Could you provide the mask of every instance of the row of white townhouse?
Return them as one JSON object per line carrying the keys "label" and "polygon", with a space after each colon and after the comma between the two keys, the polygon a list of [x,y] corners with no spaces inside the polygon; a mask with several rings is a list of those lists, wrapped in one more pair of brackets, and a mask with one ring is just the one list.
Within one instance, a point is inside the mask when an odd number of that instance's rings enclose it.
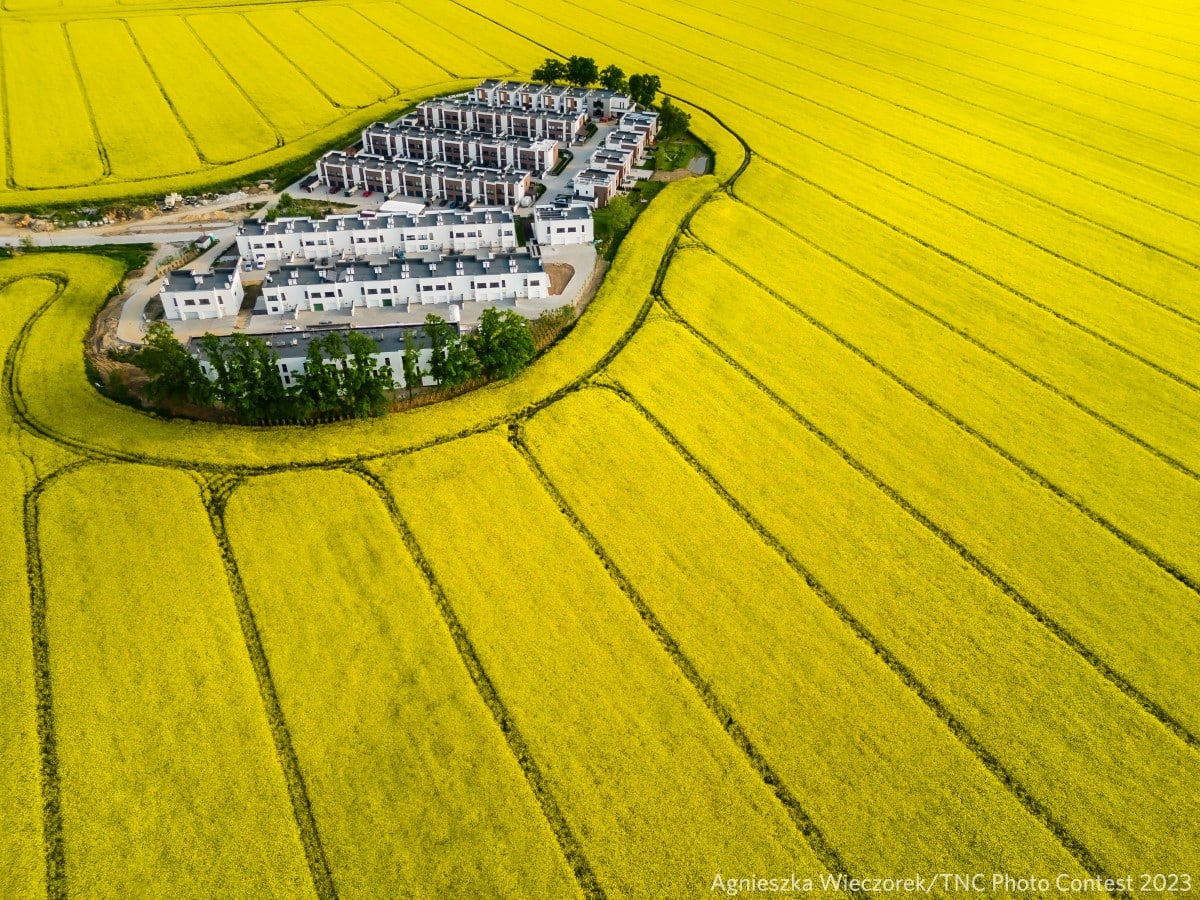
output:
{"label": "row of white townhouse", "polygon": [[[376,365],[390,370],[396,387],[405,387],[403,371],[403,356],[405,349],[405,334],[411,334],[413,346],[417,351],[421,371],[428,372],[432,352],[423,325],[392,324],[355,330],[375,341],[379,351],[373,354]],[[314,329],[298,332],[265,333],[253,335],[266,343],[278,357],[276,364],[279,375],[285,386],[292,386],[307,367],[307,355],[311,343],[322,339],[332,332],[347,333],[345,328]],[[209,362],[199,338],[191,338],[187,345],[188,351],[198,358],[202,372],[210,379],[215,379],[216,374]],[[427,375],[421,380],[424,385],[434,384],[433,378]],[[223,336],[218,339],[223,342],[231,342],[232,336]]]}
{"label": "row of white townhouse", "polygon": [[267,312],[275,314],[302,311],[324,312],[358,307],[373,308],[397,307],[407,310],[412,304],[489,303],[549,297],[549,279],[540,261],[523,252],[473,256],[451,256],[427,259],[392,259],[375,263],[359,261],[339,261],[326,266],[311,262],[287,265],[267,275],[263,285],[263,299]]}
{"label": "row of white townhouse", "polygon": [[349,154],[339,151],[331,151],[317,161],[317,173],[321,183],[333,191],[349,188],[363,188],[377,192],[423,198],[429,202],[444,200],[511,208],[516,207],[532,188],[532,177],[530,172],[455,165],[447,163],[403,161],[367,154]]}
{"label": "row of white townhouse", "polygon": [[646,151],[654,144],[658,129],[658,115],[648,111],[634,111],[624,115],[617,128],[607,135],[604,144],[593,152],[587,168],[574,176],[575,195],[592,201],[596,207],[603,207],[633,175],[633,169],[645,159]]}
{"label": "row of white townhouse", "polygon": [[241,267],[239,259],[232,264],[222,263],[207,271],[196,269],[173,270],[163,279],[159,296],[163,306],[165,318],[172,320],[184,320],[207,319],[236,315],[240,309],[245,294],[241,276]]}
{"label": "row of white townhouse", "polygon": [[424,102],[406,116],[399,120],[399,124],[456,131],[476,132],[501,137],[522,138],[532,140],[547,139],[569,144],[584,134],[588,119],[586,112],[560,113],[549,111],[499,108],[461,98],[442,98]]}
{"label": "row of white townhouse", "polygon": [[386,214],[367,211],[318,219],[305,217],[281,218],[274,221],[246,220],[238,227],[237,244],[241,255],[260,269],[269,263],[300,259],[316,260],[333,258],[387,256],[397,254],[450,253],[480,250],[512,250],[517,246],[513,214],[505,208],[476,208],[469,210],[426,211],[418,214]]}
{"label": "row of white townhouse", "polygon": [[477,102],[496,107],[551,111],[562,113],[582,113],[595,118],[620,116],[634,107],[628,95],[604,89],[592,89],[533,83],[506,81],[491,79],[483,82],[473,89],[472,96]]}
{"label": "row of white townhouse", "polygon": [[402,160],[444,162],[459,165],[472,164],[493,169],[509,168],[543,173],[554,168],[559,156],[558,142],[549,138],[535,139],[488,135],[484,133],[431,128],[399,122],[395,123],[375,122],[362,131],[363,152],[377,156]]}

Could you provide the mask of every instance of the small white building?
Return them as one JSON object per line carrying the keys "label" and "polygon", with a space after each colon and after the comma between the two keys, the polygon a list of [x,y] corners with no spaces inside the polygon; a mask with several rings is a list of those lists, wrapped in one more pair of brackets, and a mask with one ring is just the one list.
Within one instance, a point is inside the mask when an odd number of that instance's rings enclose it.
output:
{"label": "small white building", "polygon": [[279,314],[297,311],[323,312],[361,308],[398,308],[408,312],[412,305],[476,302],[487,304],[549,297],[549,279],[540,261],[525,253],[489,253],[476,256],[450,256],[426,259],[392,259],[377,262],[343,261],[325,265],[309,262],[285,265],[267,275],[263,285],[263,302],[268,313]]}
{"label": "small white building", "polygon": [[589,89],[491,79],[478,84],[472,91],[472,98],[475,102],[492,107],[551,111],[570,114],[581,114],[598,118],[618,117],[633,108],[632,100],[626,95],[600,88]]}
{"label": "small white building", "polygon": [[191,269],[171,271],[163,280],[160,295],[165,317],[170,320],[184,320],[207,319],[236,315],[240,309],[245,294],[241,277],[241,262],[240,257],[232,266],[223,264],[206,271]]}
{"label": "small white building", "polygon": [[584,205],[573,205],[566,208],[558,208],[547,206],[535,207],[533,214],[535,239],[542,246],[582,244],[592,243],[594,239],[594,223],[591,209]]}
{"label": "small white building", "polygon": [[375,213],[370,211],[315,220],[307,217],[281,218],[271,222],[249,219],[241,224],[237,238],[239,251],[258,268],[264,268],[268,263],[299,259],[360,258],[401,254],[449,253],[482,250],[502,251],[515,249],[517,244],[512,212],[502,208],[478,208],[469,210],[429,210],[417,215]]}

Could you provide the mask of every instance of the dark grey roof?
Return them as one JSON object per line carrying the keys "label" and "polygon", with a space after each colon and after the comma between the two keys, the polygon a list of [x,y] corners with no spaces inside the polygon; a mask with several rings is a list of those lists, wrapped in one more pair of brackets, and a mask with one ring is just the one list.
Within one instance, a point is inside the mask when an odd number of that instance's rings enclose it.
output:
{"label": "dark grey roof", "polygon": [[548,206],[539,206],[534,208],[534,218],[541,220],[561,220],[566,221],[570,220],[589,219],[593,216],[590,207],[582,205],[575,205],[563,208]]}
{"label": "dark grey roof", "polygon": [[371,261],[350,261],[285,263],[267,276],[272,287],[292,284],[307,285],[327,284],[352,281],[365,282],[418,279],[456,275],[474,276],[489,273],[544,273],[541,261],[524,252],[473,255],[451,254],[440,257],[395,259],[382,257]]}
{"label": "dark grey roof", "polygon": [[[349,334],[352,330],[373,339],[379,347],[380,352],[403,351],[405,344],[404,333],[412,333],[415,345],[419,350],[430,346],[423,324],[391,324],[350,329],[345,326],[314,326],[296,331],[285,331],[248,335],[264,340],[283,360],[306,357],[310,345],[315,341],[331,333]],[[207,358],[200,344],[200,338],[192,337],[187,343],[187,350],[203,359]],[[228,344],[233,340],[233,335],[223,335],[218,337],[222,344]],[[456,331],[459,327],[457,323],[449,323]]]}
{"label": "dark grey roof", "polygon": [[512,212],[504,208],[478,207],[470,210],[452,210],[428,211],[418,214],[392,213],[339,215],[316,220],[308,217],[282,218],[269,222],[252,219],[245,220],[239,228],[239,236],[261,236],[292,233],[335,233],[339,231],[361,231],[384,228],[434,227],[440,225],[462,225],[512,223]]}

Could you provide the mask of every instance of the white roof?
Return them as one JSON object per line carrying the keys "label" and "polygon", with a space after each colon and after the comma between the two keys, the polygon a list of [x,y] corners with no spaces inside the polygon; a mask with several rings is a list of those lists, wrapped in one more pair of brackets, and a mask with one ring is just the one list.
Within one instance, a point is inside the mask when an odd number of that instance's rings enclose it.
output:
{"label": "white roof", "polygon": [[398,213],[413,214],[418,213],[424,210],[426,203],[416,200],[390,199],[381,204],[379,211],[385,213]]}

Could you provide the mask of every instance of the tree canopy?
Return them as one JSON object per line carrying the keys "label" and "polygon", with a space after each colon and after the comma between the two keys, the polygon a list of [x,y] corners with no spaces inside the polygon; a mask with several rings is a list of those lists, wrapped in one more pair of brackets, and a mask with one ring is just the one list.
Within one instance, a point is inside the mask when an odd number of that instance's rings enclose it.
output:
{"label": "tree canopy", "polygon": [[646,107],[652,106],[661,85],[660,79],[657,75],[649,74],[631,74],[628,79],[628,92],[631,99],[639,105]]}
{"label": "tree canopy", "polygon": [[658,111],[659,117],[660,137],[666,139],[683,135],[690,128],[691,115],[674,104],[669,97],[664,97]]}
{"label": "tree canopy", "polygon": [[478,327],[470,341],[483,373],[490,378],[511,378],[523,369],[534,357],[536,350],[530,322],[513,310],[499,311],[493,308],[483,310]]}

